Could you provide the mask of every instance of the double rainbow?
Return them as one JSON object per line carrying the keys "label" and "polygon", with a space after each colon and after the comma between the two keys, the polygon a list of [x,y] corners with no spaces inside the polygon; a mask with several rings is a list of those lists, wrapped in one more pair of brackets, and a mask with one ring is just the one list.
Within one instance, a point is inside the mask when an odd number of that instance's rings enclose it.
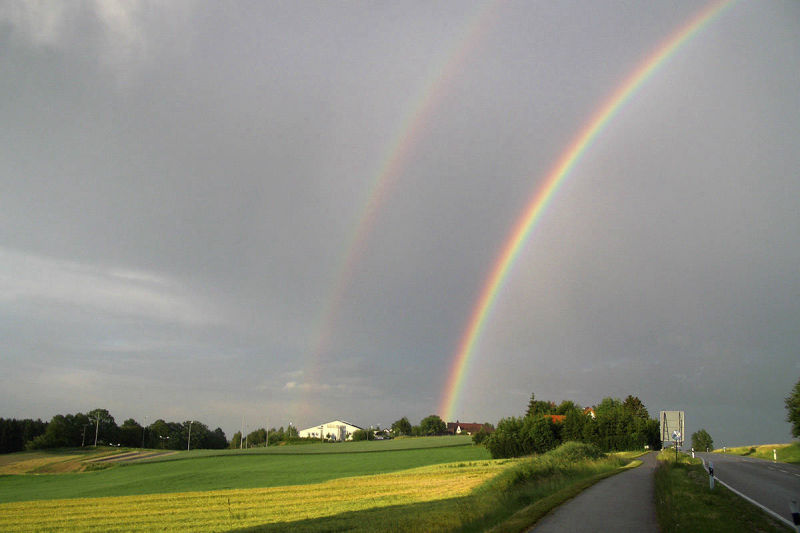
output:
{"label": "double rainbow", "polygon": [[707,6],[675,32],[635,69],[593,115],[562,155],[533,196],[513,229],[484,284],[483,289],[473,309],[453,360],[438,412],[447,420],[454,419],[454,411],[460,398],[477,343],[498,296],[520,252],[529,238],[534,228],[561,185],[593,142],[620,110],[657,70],[671,57],[722,12],[734,0],[721,0]]}

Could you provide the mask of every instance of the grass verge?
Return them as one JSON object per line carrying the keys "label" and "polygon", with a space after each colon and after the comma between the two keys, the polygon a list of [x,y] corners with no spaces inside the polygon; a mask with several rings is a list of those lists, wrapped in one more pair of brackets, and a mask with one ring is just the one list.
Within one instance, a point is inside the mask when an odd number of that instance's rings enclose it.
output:
{"label": "grass verge", "polygon": [[785,525],[730,491],[718,483],[712,492],[709,487],[708,475],[703,468],[700,461],[681,454],[676,463],[674,455],[666,451],[659,456],[659,465],[655,473],[655,484],[657,516],[662,533],[683,532],[721,533],[745,531],[757,533],[784,533],[788,530]]}

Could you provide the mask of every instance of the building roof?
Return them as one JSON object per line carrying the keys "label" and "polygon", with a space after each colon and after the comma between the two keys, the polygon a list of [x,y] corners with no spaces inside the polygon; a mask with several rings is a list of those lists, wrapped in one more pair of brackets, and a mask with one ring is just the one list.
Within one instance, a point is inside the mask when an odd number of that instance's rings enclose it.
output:
{"label": "building roof", "polygon": [[339,419],[337,419],[332,421],[314,425],[300,430],[298,431],[308,431],[312,430],[317,429],[321,426],[326,426],[331,425],[342,424],[353,427],[360,430],[364,428]]}
{"label": "building roof", "polygon": [[450,433],[455,433],[460,426],[462,432],[474,433],[479,431],[483,428],[485,424],[481,423],[462,423],[457,421],[455,422],[447,422],[447,431]]}

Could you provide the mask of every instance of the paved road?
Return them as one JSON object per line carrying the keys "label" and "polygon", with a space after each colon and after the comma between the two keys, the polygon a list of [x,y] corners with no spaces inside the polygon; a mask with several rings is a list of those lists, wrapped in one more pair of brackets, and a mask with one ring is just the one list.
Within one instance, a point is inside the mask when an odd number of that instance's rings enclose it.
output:
{"label": "paved road", "polygon": [[641,466],[628,470],[599,482],[556,509],[539,522],[532,531],[539,533],[583,532],[658,533],[659,529],[656,519],[653,473],[656,466],[656,454],[652,452],[640,458],[645,462]]}
{"label": "paved road", "polygon": [[705,459],[706,463],[710,460],[714,463],[715,476],[740,492],[788,520],[792,521],[789,504],[792,499],[800,501],[800,465],[780,463],[775,463],[761,459],[716,453],[696,453],[697,456]]}

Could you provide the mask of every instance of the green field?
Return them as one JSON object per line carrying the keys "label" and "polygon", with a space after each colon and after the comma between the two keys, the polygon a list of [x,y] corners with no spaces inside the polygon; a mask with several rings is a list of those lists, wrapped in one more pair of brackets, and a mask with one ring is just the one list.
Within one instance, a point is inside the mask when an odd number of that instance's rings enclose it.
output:
{"label": "green field", "polygon": [[[621,456],[600,457],[584,454],[583,444],[571,443],[544,455],[531,458],[491,460],[483,448],[470,445],[450,446],[459,441],[447,438],[394,443],[361,443],[345,454],[346,446],[329,447],[335,453],[307,453],[306,446],[296,447],[297,453],[228,452],[224,454],[182,453],[160,462],[135,464],[79,474],[9,475],[0,478],[0,487],[17,501],[0,504],[0,531],[310,531],[373,531],[380,528],[395,531],[485,531],[496,526],[498,531],[517,531],[592,482],[615,472],[628,460]],[[59,465],[76,452],[67,450],[53,456]],[[9,480],[29,481],[14,494]],[[23,462],[47,459],[20,455]],[[218,487],[227,484],[246,484],[239,488]],[[85,497],[86,493],[102,493],[106,497]],[[60,493],[64,499],[49,499]],[[427,466],[406,466],[424,462]]]}
{"label": "green field", "polygon": [[0,475],[0,502],[110,496],[119,496],[284,486],[318,483],[344,477],[378,474],[449,462],[489,459],[489,454],[484,448],[471,445],[468,437],[443,437],[326,445],[287,446],[265,449],[182,452],[158,459],[119,465],[103,470],[53,475]]}

